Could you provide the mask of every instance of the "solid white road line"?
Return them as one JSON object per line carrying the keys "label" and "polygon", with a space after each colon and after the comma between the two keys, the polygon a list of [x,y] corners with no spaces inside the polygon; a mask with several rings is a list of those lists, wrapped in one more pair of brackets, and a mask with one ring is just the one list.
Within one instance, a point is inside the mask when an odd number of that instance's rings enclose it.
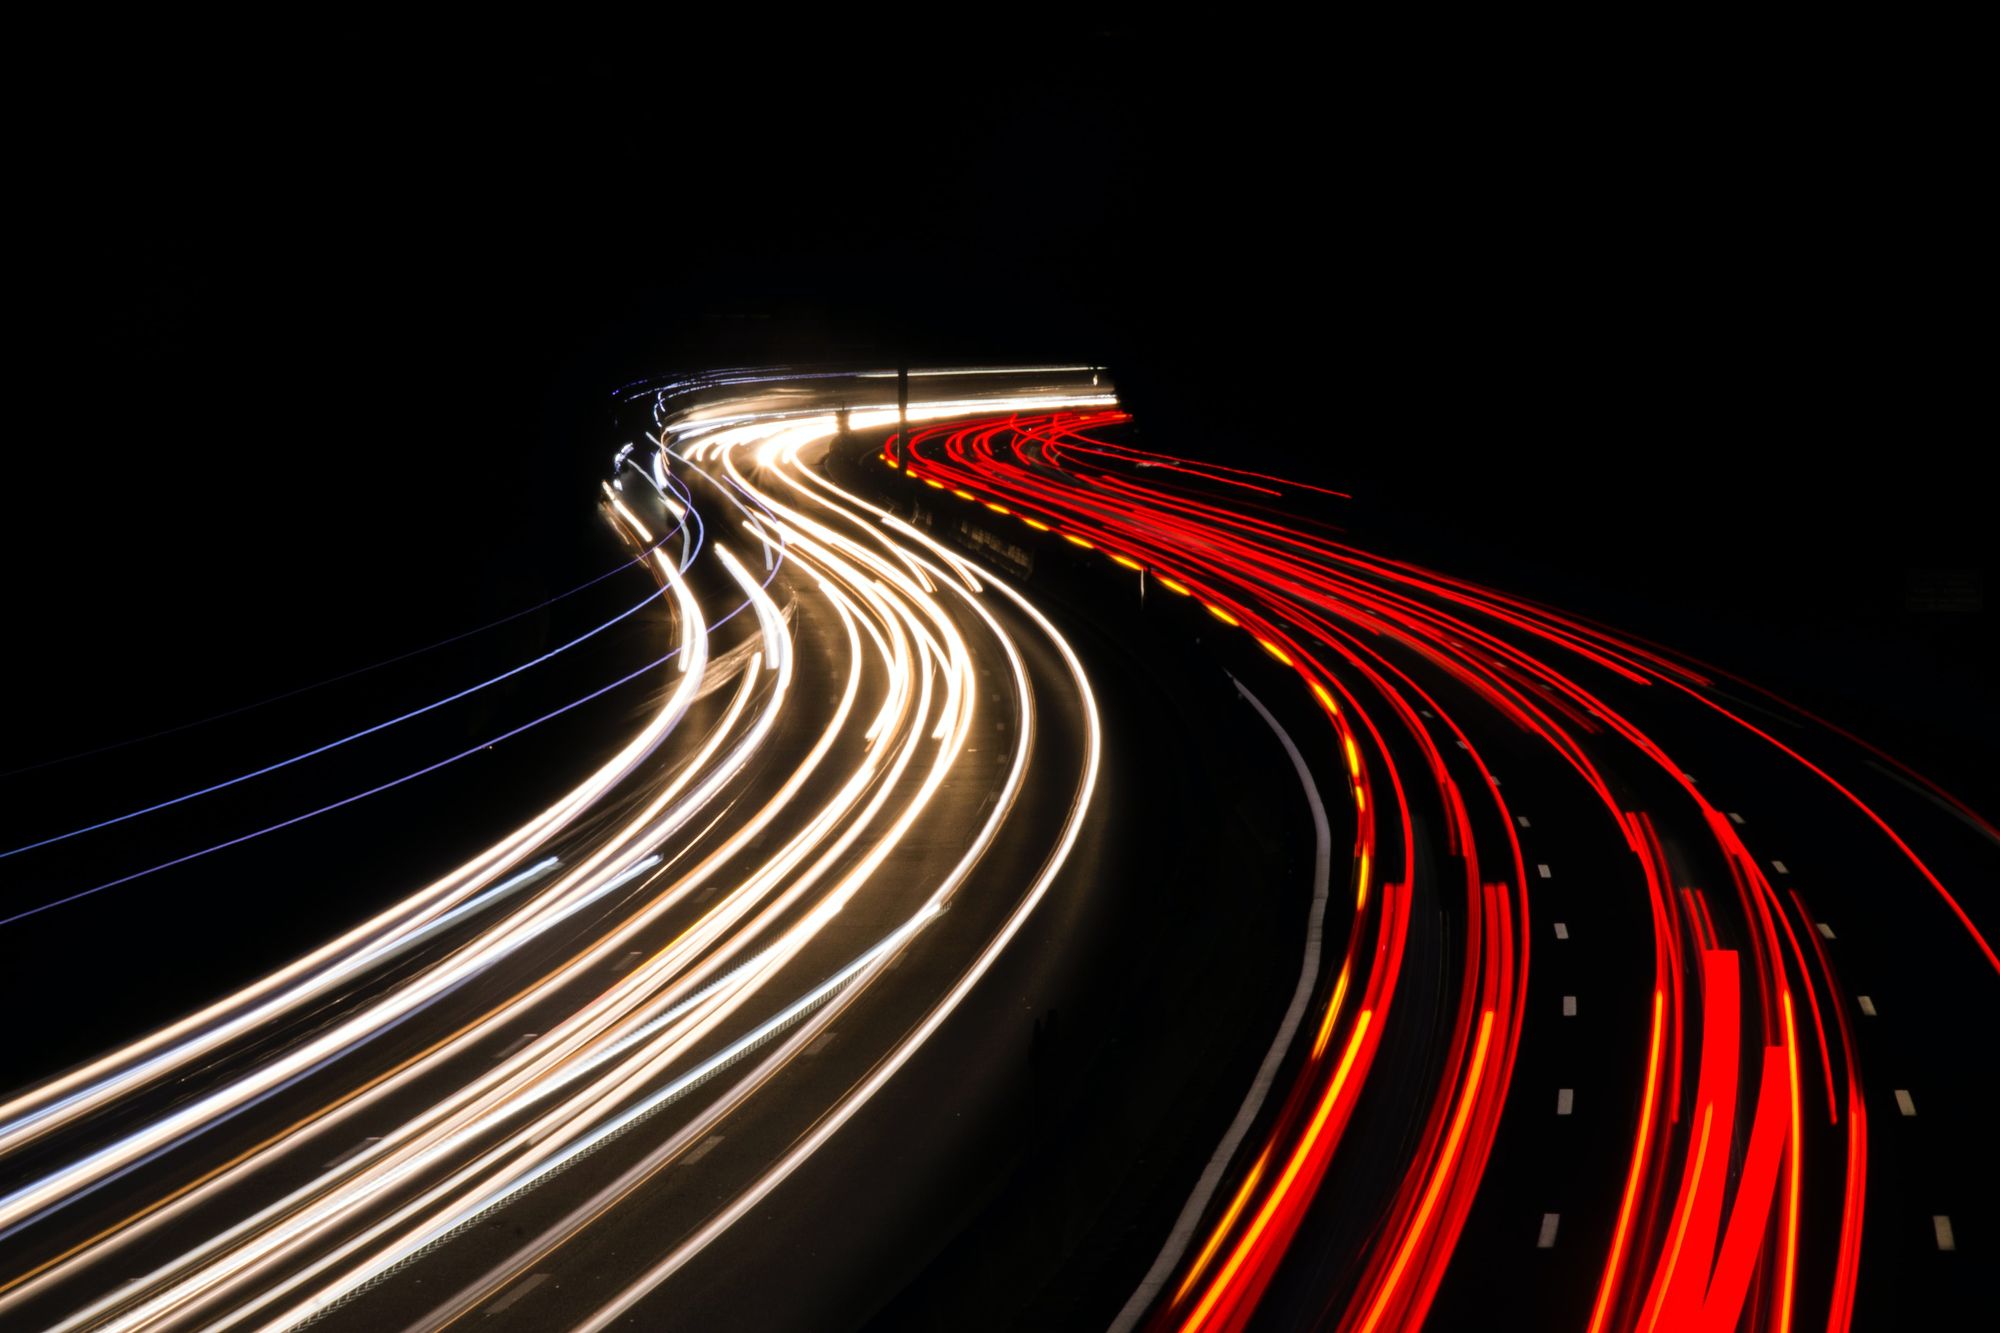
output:
{"label": "solid white road line", "polygon": [[1559,1224],[1559,1213],[1548,1213],[1543,1215],[1536,1248],[1546,1249],[1553,1248]]}
{"label": "solid white road line", "polygon": [[1248,688],[1231,676],[1239,694],[1250,703],[1277,736],[1291,760],[1310,807],[1315,836],[1313,897],[1299,982],[1283,1020],[1245,1100],[1208,1163],[1156,1259],[1110,1326],[1110,1333],[1129,1333],[1153,1304],[1179,1264],[1228,1166],[1268,1095],[1279,1066],[1300,1025],[1317,978],[1330,877],[1331,835],[1325,808],[1302,753],[1280,723]]}

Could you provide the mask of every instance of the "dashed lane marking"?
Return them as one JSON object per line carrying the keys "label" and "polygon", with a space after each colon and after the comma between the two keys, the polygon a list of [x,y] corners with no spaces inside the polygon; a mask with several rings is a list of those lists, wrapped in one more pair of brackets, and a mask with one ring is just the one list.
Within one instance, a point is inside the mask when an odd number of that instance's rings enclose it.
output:
{"label": "dashed lane marking", "polygon": [[523,1034],[500,1051],[495,1054],[493,1058],[496,1062],[507,1058],[522,1049],[531,1041],[535,1039],[538,1034],[533,1032],[528,1032]]}
{"label": "dashed lane marking", "polygon": [[516,1285],[497,1301],[487,1306],[485,1312],[487,1317],[500,1314],[529,1293],[547,1279],[549,1274],[545,1272],[531,1275]]}
{"label": "dashed lane marking", "polygon": [[682,1165],[694,1163],[708,1154],[723,1141],[724,1135],[712,1135],[684,1155],[681,1159]]}

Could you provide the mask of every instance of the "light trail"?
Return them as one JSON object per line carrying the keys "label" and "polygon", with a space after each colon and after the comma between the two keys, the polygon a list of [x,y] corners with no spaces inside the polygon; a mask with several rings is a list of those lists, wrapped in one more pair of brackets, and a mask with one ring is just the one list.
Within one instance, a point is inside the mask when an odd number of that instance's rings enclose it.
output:
{"label": "light trail", "polygon": [[[605,502],[673,600],[682,644],[652,665],[665,671],[663,704],[609,764],[463,867],[270,978],[0,1108],[0,1154],[78,1135],[200,1061],[228,1071],[227,1053],[396,964],[405,975],[328,1025],[225,1076],[191,1101],[152,1115],[0,1196],[0,1234],[32,1228],[134,1171],[199,1160],[219,1127],[245,1115],[267,1120],[272,1097],[313,1110],[176,1188],[0,1286],[0,1309],[46,1308],[108,1259],[193,1221],[239,1214],[232,1224],[177,1236],[174,1256],[50,1322],[54,1328],[285,1327],[352,1300],[488,1213],[670,1111],[680,1128],[670,1143],[751,1103],[754,1090],[780,1079],[803,1039],[871,989],[981,869],[1012,814],[1038,737],[1029,668],[1012,640],[1017,624],[1053,641],[1070,674],[1060,683],[1091,721],[1069,814],[1037,875],[920,1021],[875,1061],[871,1092],[904,1064],[977,983],[1057,880],[1089,810],[1098,758],[1088,681],[1052,626],[1008,588],[1011,622],[981,603],[986,584],[956,555],[883,526],[863,501],[826,491],[798,455],[835,429],[830,414],[746,411],[679,431],[664,417],[650,495],[682,530],[704,524],[669,455],[722,504],[739,510],[763,554],[756,574],[725,545],[708,543],[701,562],[667,560],[633,489],[605,487]],[[912,840],[965,751],[978,711],[977,661],[1004,660],[1018,715],[988,813],[956,860],[914,881],[888,864],[924,864]],[[753,613],[753,638],[729,650],[712,650],[691,579],[720,577]],[[824,961],[848,932],[832,930],[859,897],[908,903],[901,920],[829,972]],[[800,633],[848,663],[833,697],[798,696]],[[368,1049],[402,1024],[444,1025],[444,1035],[382,1073]],[[287,1163],[317,1153],[337,1126],[366,1124],[367,1145],[301,1177]],[[734,679],[730,704],[691,746],[674,739],[695,701]],[[755,765],[779,730],[811,738],[774,786]],[[464,985],[475,976],[508,977],[509,994],[467,1016]],[[607,986],[591,979],[624,945],[650,939],[639,961]],[[738,1199],[767,1195],[811,1150],[796,1147]],[[851,1092],[820,1117],[817,1146],[868,1099]],[[706,1089],[736,1063],[775,1043],[750,1076],[711,1096]],[[489,1062],[477,1054],[525,1024],[539,1032]],[[644,794],[605,825],[608,797],[636,786]],[[1045,407],[1105,393],[1004,398]],[[727,1230],[712,1220],[687,1245]]]}
{"label": "light trail", "polygon": [[[1126,418],[1112,409],[1042,413],[1017,410],[897,432],[879,459],[920,487],[909,503],[996,526],[1087,580],[1134,569],[1289,672],[1325,715],[1332,759],[1351,781],[1357,821],[1356,862],[1380,867],[1359,875],[1348,953],[1328,968],[1334,991],[1279,1123],[1236,1153],[1238,1180],[1187,1274],[1154,1303],[1152,1328],[1241,1328],[1259,1304],[1317,1187],[1316,1154],[1338,1152],[1343,1117],[1307,1117],[1334,1051],[1345,1094],[1368,1097],[1374,1045],[1334,1041],[1345,999],[1357,990],[1383,1032],[1405,937],[1396,920],[1413,889],[1406,810],[1420,799],[1442,855],[1463,860],[1462,968],[1440,1073],[1400,1181],[1364,1205],[1375,1219],[1352,1293],[1332,1297],[1342,1328],[1419,1325],[1446,1271],[1496,1136],[1526,1011],[1529,895],[1516,824],[1465,716],[1486,712],[1563,764],[1635,857],[1655,940],[1650,1035],[1634,1065],[1644,1092],[1588,1327],[1752,1323],[1787,1326],[1797,1299],[1805,1131],[1798,1115],[1801,1068],[1815,1054],[1831,1122],[1850,1121],[1840,1161],[1821,1167],[1838,1182],[1840,1248],[1826,1300],[1831,1326],[1845,1327],[1853,1305],[1868,1149],[1853,1043],[1844,1028],[1832,1035],[1789,913],[1735,825],[1701,792],[1665,743],[1612,702],[1613,694],[1665,685],[1796,764],[1861,813],[1930,888],[1989,965],[1994,957],[1981,926],[1901,833],[1803,751],[1744,721],[1712,684],[1715,673],[1656,647],[1548,608],[1353,547],[1325,524],[1291,523],[1280,507],[1295,491],[1344,498],[1275,477],[1136,450],[1110,439]],[[1741,1003],[1764,1040],[1737,1054],[1734,1005],[1690,1030],[1686,995],[1716,995],[1700,960],[1741,954],[1755,983]],[[1708,1124],[1721,1142],[1754,1118],[1759,1168],[1731,1191],[1721,1172],[1727,1153],[1703,1154],[1697,1135]],[[1694,862],[1726,868],[1734,914],[1697,889],[1674,890]],[[1674,794],[1672,807],[1636,813],[1615,793],[1644,771]],[[1683,1114],[1684,1051],[1704,1061],[1696,1114]],[[1794,996],[1802,989],[1815,1041],[1798,1042]],[[1394,755],[1412,754],[1428,787],[1405,784]],[[1671,857],[1654,828],[1671,821],[1684,846]],[[1489,844],[1502,850],[1492,883],[1478,870]],[[1419,670],[1449,684],[1453,698],[1416,683]],[[1231,1255],[1219,1273],[1195,1280],[1217,1252]],[[1273,1174],[1267,1164],[1289,1152],[1298,1170]],[[1401,840],[1376,821],[1384,802]],[[1666,1182],[1673,1161],[1683,1164],[1678,1191]],[[1770,1081],[1772,1051],[1789,1078]],[[1440,733],[1461,753],[1447,761]],[[1763,1071],[1738,1079],[1739,1061]]]}
{"label": "light trail", "polygon": [[[1638,926],[1631,1002],[1607,1018],[1625,1045],[1592,1057],[1631,1087],[1628,1105],[1577,1090],[1576,1109],[1616,1116],[1601,1217],[1563,1214],[1564,1260],[1587,1268],[1588,1328],[1850,1326],[1860,1277],[1869,1135],[1859,1051],[1823,933],[1797,889],[1779,895],[1739,826],[1684,768],[1691,715],[1789,763],[1903,859],[1975,963],[1993,960],[1977,910],[1808,742],[1782,743],[1731,708],[1714,669],[1553,609],[1360,549],[1293,508],[1347,499],[1341,491],[1132,447],[1115,394],[1091,366],[929,372],[905,415],[885,373],[733,370],[621,390],[629,413],[599,509],[657,582],[672,625],[637,676],[654,694],[614,753],[481,853],[308,955],[165,1028],[0,1103],[0,1236],[23,1260],[0,1273],[0,1320],[56,1329],[279,1328],[422,1306],[416,1327],[441,1327],[511,1300],[629,1216],[651,1228],[567,1321],[586,1330],[672,1317],[676,1277],[722,1241],[757,1246],[757,1223],[810,1161],[826,1161],[1023,937],[1050,896],[1084,889],[1070,865],[1111,756],[1081,654],[1001,568],[1117,602],[1257,683],[1315,812],[1316,888],[1303,976],[1241,1108],[1121,1323],[1190,1333],[1300,1317],[1355,1330],[1419,1326],[1443,1307],[1505,1126],[1518,1136],[1532,1098],[1509,1098],[1525,1027],[1553,1001],[1530,989],[1531,936],[1571,872],[1539,799],[1629,857],[1588,892],[1628,903]],[[737,1161],[699,1198],[670,1183],[726,1132]],[[456,1271],[428,1258],[500,1218],[517,1229]],[[58,840],[248,782],[251,773]],[[1386,1141],[1393,1151],[1377,1174],[1347,1169]],[[1554,921],[1559,950],[1585,910]]]}

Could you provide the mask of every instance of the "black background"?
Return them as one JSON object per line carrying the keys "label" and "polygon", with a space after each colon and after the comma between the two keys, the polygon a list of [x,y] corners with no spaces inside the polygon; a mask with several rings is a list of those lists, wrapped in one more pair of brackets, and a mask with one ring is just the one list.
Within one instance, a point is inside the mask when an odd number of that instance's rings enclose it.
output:
{"label": "black background", "polygon": [[1990,306],[1970,97],[1947,34],[1610,32],[1355,34],[1067,29],[826,35],[775,45],[772,33],[605,31],[568,43],[524,33],[503,52],[387,35],[178,33],[113,54],[94,41],[25,48],[12,152],[11,417],[4,481],[9,768],[161,727],[370,662],[531,602],[602,566],[591,495],[610,448],[606,396],[624,379],[674,368],[795,361],[1091,358],[1109,365],[1152,444],[1351,487],[1356,533],[1394,551],[1595,614],[1741,671],[1863,732],[1992,812],[1997,721],[1988,503]]}

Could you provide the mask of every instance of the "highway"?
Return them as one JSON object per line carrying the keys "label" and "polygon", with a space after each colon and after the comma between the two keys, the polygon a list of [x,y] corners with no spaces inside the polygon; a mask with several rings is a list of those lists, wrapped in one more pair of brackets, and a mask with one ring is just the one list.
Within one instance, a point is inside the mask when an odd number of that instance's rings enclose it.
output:
{"label": "highway", "polygon": [[[280,968],[0,1101],[0,1326],[57,1329],[1030,1327],[1243,1329],[1533,1326],[1596,1329],[1924,1327],[1991,1304],[1978,1278],[1991,1241],[1984,1031],[2000,1007],[2000,830],[1890,757],[1716,668],[1550,607],[1346,543],[1336,489],[1143,450],[1101,369],[1056,366],[927,373],[738,370],[625,386],[597,515],[624,546],[583,629],[501,668],[458,676],[288,753],[75,817],[62,808],[0,852],[5,877],[114,841],[138,859],[7,897],[0,932],[146,891],[162,877],[271,844],[310,846],[317,829],[527,732],[546,739],[596,708],[592,740],[543,748],[518,821],[462,797],[438,816],[477,827],[477,850]],[[423,728],[522,679],[541,680],[533,706],[464,742]],[[148,830],[217,807],[242,813],[157,844]]]}
{"label": "highway", "polygon": [[[594,1311],[552,1281],[538,1298],[586,1327],[609,1324],[703,1254],[809,1162],[945,1024],[1059,882],[1090,809],[1099,764],[1090,687],[1060,634],[1010,589],[989,587],[952,554],[813,481],[798,456],[833,433],[825,413],[746,409],[739,395],[724,426],[694,417],[656,426],[648,455],[620,454],[602,500],[673,608],[646,711],[618,751],[476,857],[286,969],[0,1106],[0,1148],[12,1167],[0,1217],[9,1265],[0,1318],[42,1327],[288,1327],[305,1320],[446,1322],[499,1297],[534,1321],[536,1275],[560,1259],[606,1286]],[[671,1166],[702,1185],[633,1209],[661,1244],[611,1265],[590,1224]],[[453,1239],[502,1210],[510,1223],[508,1254]],[[1056,392],[1024,400],[1054,405],[1104,396]]]}
{"label": "highway", "polygon": [[1254,1088],[1172,1232],[1112,1325],[1121,1329],[1478,1327],[1503,1308],[1539,1328],[1927,1327],[1991,1305],[1964,1253],[1981,1233],[1996,1153],[1979,1127],[1987,1080],[1979,1030],[2000,998],[1990,886],[2000,841],[1990,823],[1892,760],[1726,673],[1529,601],[1343,544],[1336,524],[1294,517],[1345,497],[1248,470],[1153,455],[1126,442],[1114,409],[915,428],[886,443],[878,462],[929,488],[937,505],[976,504],[1123,570],[1186,631],[1238,640],[1224,660],[1262,663],[1314,704],[1319,798],[1345,806],[1326,960],[1301,983],[1311,1004],[1269,1091]]}

